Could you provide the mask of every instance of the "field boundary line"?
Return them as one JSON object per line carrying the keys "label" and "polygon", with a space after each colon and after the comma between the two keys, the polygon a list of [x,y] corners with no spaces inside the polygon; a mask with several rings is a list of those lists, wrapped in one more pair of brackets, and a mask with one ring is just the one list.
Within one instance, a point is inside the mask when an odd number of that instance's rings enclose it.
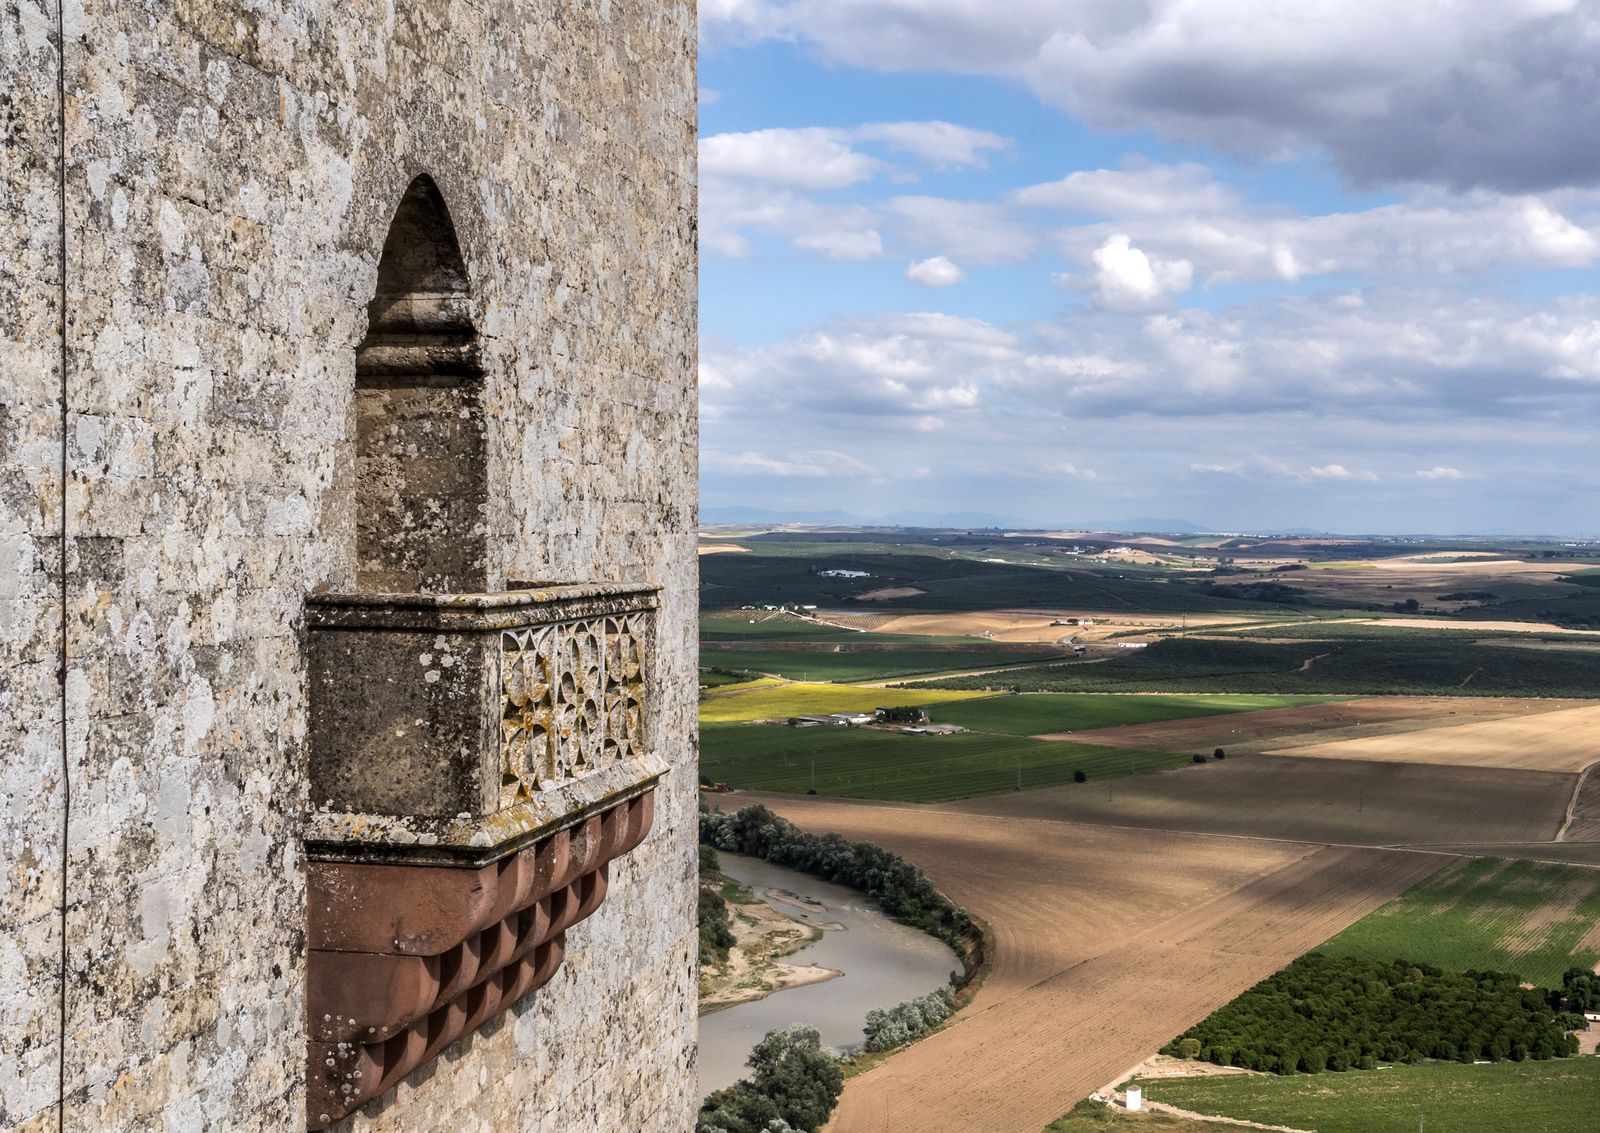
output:
{"label": "field boundary line", "polygon": [[1216,1115],[1204,1114],[1179,1108],[1162,1102],[1146,1101],[1143,1108],[1156,1112],[1169,1114],[1187,1120],[1195,1120],[1246,1128],[1274,1131],[1274,1133],[1319,1133],[1315,1130],[1306,1130],[1293,1127],[1260,1123],[1248,1120]]}
{"label": "field boundary line", "polygon": [[1596,762],[1585,767],[1579,775],[1568,803],[1563,823],[1556,835],[1554,842],[1566,842],[1567,835],[1575,819],[1577,809],[1585,783],[1590,775],[1600,763]]}

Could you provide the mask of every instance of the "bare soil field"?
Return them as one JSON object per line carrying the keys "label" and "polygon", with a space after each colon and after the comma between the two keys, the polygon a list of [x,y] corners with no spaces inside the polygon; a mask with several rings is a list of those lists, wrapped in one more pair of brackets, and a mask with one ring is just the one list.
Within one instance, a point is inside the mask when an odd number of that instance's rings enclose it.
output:
{"label": "bare soil field", "polygon": [[1333,740],[1404,732],[1432,727],[1441,722],[1466,723],[1545,713],[1588,705],[1586,701],[1491,697],[1474,698],[1393,696],[1365,698],[1212,717],[1203,717],[1038,736],[1042,738],[1150,750],[1208,753],[1219,745],[1230,753],[1250,753]]}
{"label": "bare soil field", "polygon": [[856,595],[857,600],[864,601],[881,601],[915,596],[926,593],[926,591],[915,587],[904,586],[905,587],[885,587],[869,591]]}
{"label": "bare soil field", "polygon": [[937,809],[1006,817],[1046,819],[1099,825],[1366,846],[1429,845],[1444,843],[1534,843],[1552,840],[1563,823],[1577,776],[1550,772],[1267,756],[1253,756],[1157,773],[940,804]]}
{"label": "bare soil field", "polygon": [[1382,626],[1388,628],[1423,628],[1431,630],[1499,633],[1503,632],[1600,638],[1600,630],[1572,629],[1549,623],[1501,620],[1403,618],[1353,619],[1341,621],[1341,624]]}
{"label": "bare soil field", "polygon": [[[1493,590],[1495,585],[1555,583],[1561,576],[1591,567],[1592,563],[1544,561],[1530,562],[1490,558],[1475,558],[1457,562],[1426,562],[1431,556],[1402,556],[1386,559],[1341,563],[1321,563],[1282,579],[1285,583],[1327,599],[1390,603],[1407,598],[1455,609],[1469,603],[1442,600],[1442,595],[1460,591]],[[1235,580],[1218,579],[1220,587],[1253,581],[1247,576]]]}
{"label": "bare soil field", "polygon": [[1291,752],[1296,757],[1417,763],[1469,767],[1494,767],[1576,773],[1600,761],[1600,704],[1464,723],[1455,720],[1444,725],[1396,734],[1379,735],[1292,747]]}
{"label": "bare soil field", "polygon": [[807,829],[873,840],[918,863],[942,890],[986,920],[996,933],[996,968],[973,1002],[950,1026],[849,1082],[828,1133],[985,1133],[1041,1129],[1083,1097],[1149,1056],[1156,1047],[1292,959],[1389,900],[1449,860],[1435,855],[1087,828],[1068,824],[970,816],[932,808],[737,794],[724,801],[728,807],[759,801]]}
{"label": "bare soil field", "polygon": [[[987,632],[995,641],[1054,642],[1070,637],[1087,643],[1138,630],[1164,632],[1177,630],[1187,624],[1188,628],[1278,622],[1284,619],[1231,614],[1132,614],[1075,610],[1065,611],[1013,610],[997,609],[971,612],[907,614],[890,617],[864,615],[871,620],[870,628],[876,632],[940,636],[955,635],[979,636]],[[844,624],[857,625],[851,614],[829,616]],[[1070,617],[1079,619],[1079,625],[1052,624]],[[1093,625],[1081,625],[1083,618],[1092,621]]]}
{"label": "bare soil field", "polygon": [[747,553],[750,549],[740,545],[728,543],[699,543],[698,548],[698,555],[705,555],[721,553]]}

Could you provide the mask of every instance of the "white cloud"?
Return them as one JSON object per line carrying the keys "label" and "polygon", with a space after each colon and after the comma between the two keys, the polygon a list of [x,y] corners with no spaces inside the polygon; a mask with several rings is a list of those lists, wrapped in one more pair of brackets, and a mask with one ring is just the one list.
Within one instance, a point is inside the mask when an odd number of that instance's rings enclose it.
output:
{"label": "white cloud", "polygon": [[1419,478],[1430,480],[1445,480],[1450,481],[1466,479],[1466,474],[1456,468],[1443,466],[1437,466],[1429,469],[1418,470],[1416,474]]}
{"label": "white cloud", "polygon": [[964,277],[960,267],[944,256],[936,256],[931,258],[912,262],[907,269],[905,277],[909,282],[932,288],[943,288],[961,282]]}
{"label": "white cloud", "polygon": [[1133,246],[1128,236],[1120,233],[1109,237],[1090,255],[1096,269],[1091,282],[1093,298],[1097,304],[1110,310],[1137,311],[1163,305],[1173,296],[1187,291],[1192,284],[1193,268],[1188,260],[1157,260]]}
{"label": "white cloud", "polygon": [[1043,465],[1041,471],[1054,476],[1059,476],[1089,480],[1099,480],[1099,474],[1093,469],[1080,466],[1072,462],[1062,461],[1057,461]]}
{"label": "white cloud", "polygon": [[870,179],[883,167],[879,161],[853,149],[839,131],[820,128],[770,129],[739,133],[724,133],[700,139],[699,159],[702,176],[737,177],[771,184],[810,189],[839,188]]}
{"label": "white cloud", "polygon": [[844,452],[828,449],[813,449],[773,456],[754,451],[745,451],[730,455],[713,453],[707,456],[707,464],[724,471],[750,473],[787,478],[824,479],[846,479],[877,478],[878,472],[870,466]]}
{"label": "white cloud", "polygon": [[748,232],[765,232],[784,237],[796,246],[839,260],[873,259],[883,250],[873,211],[858,205],[823,203],[799,193],[727,179],[710,179],[702,183],[700,198],[701,251],[726,258],[745,258],[755,253]]}
{"label": "white cloud", "polygon": [[1323,466],[1314,466],[1306,470],[1306,475],[1315,479],[1322,479],[1346,481],[1376,481],[1379,476],[1369,471],[1352,471],[1343,464],[1331,463]]}
{"label": "white cloud", "polygon": [[994,133],[965,127],[942,121],[903,121],[865,124],[850,132],[853,137],[862,141],[880,141],[942,169],[976,168],[986,165],[986,152],[1006,150],[1013,144],[1010,139]]}
{"label": "white cloud", "polygon": [[1215,180],[1207,167],[1194,163],[1164,165],[1134,161],[1120,170],[1100,169],[1074,172],[1057,181],[1024,187],[1011,196],[1019,204],[1118,218],[1147,215],[1204,214],[1235,210],[1238,206],[1237,192]]}
{"label": "white cloud", "polygon": [[1031,258],[1037,243],[1035,235],[1025,226],[1016,222],[1002,206],[985,202],[961,201],[929,196],[906,196],[893,199],[889,204],[903,236],[917,245],[939,250],[967,262],[987,265],[1019,262]]}
{"label": "white cloud", "polygon": [[707,34],[777,35],[811,41],[830,59],[868,68],[996,74],[1023,80],[1041,97],[1100,127],[1156,129],[1165,136],[1268,157],[1319,146],[1356,181],[1526,190],[1600,182],[1600,74],[1591,64],[1600,51],[1600,23],[1592,4],[1573,0],[1311,0],[1287,5],[1276,0],[1140,0],[1011,0],[998,20],[992,6],[968,0],[713,0],[700,8]]}

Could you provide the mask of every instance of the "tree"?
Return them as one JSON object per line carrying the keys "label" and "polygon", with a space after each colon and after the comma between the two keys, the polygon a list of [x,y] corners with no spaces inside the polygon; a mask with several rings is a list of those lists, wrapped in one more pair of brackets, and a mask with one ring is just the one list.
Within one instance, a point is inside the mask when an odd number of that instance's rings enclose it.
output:
{"label": "tree", "polygon": [[1083,783],[1087,781],[1087,775],[1085,771],[1081,769],[1073,771],[1073,781],[1076,783]]}
{"label": "tree", "polygon": [[1213,753],[1213,758],[1217,760],[1222,760],[1226,758],[1226,753],[1224,749],[1218,746]]}
{"label": "tree", "polygon": [[754,1072],[750,1081],[754,1089],[772,1100],[778,1111],[776,1115],[803,1133],[814,1133],[827,1121],[843,1088],[843,1074],[833,1054],[822,1046],[819,1032],[813,1027],[797,1025],[784,1030],[769,1032],[753,1050],[748,1061]]}
{"label": "tree", "polygon": [[1196,1037],[1189,1036],[1180,1040],[1177,1047],[1179,1057],[1192,1060],[1198,1057],[1202,1048],[1200,1041]]}

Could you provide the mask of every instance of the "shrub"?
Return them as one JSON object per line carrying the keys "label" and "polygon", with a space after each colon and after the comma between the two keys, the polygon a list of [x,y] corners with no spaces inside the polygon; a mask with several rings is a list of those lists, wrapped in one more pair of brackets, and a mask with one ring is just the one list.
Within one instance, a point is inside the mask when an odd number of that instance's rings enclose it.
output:
{"label": "shrub", "polygon": [[1226,753],[1224,749],[1218,746],[1213,753],[1213,758],[1217,760],[1222,760],[1226,758]]}
{"label": "shrub", "polygon": [[1207,757],[1201,753],[1197,753],[1193,755],[1192,761],[1196,764],[1203,764],[1207,762]]}
{"label": "shrub", "polygon": [[1083,783],[1087,781],[1087,775],[1085,771],[1081,769],[1073,771],[1073,781],[1076,783]]}
{"label": "shrub", "polygon": [[951,1015],[954,1009],[954,993],[951,987],[943,987],[929,994],[903,1003],[891,1009],[869,1011],[866,1017],[864,1049],[873,1052],[886,1051],[918,1039],[936,1027]]}

